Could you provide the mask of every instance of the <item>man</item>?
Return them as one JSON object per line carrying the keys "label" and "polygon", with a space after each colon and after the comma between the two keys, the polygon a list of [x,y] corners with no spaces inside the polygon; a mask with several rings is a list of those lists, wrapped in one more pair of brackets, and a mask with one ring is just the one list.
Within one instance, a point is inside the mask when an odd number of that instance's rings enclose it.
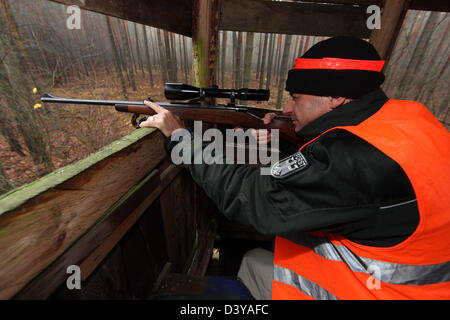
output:
{"label": "man", "polygon": [[[372,45],[360,39],[348,37],[335,37],[316,44],[303,55],[289,72],[286,87],[291,96],[282,111],[291,117],[296,133],[309,141],[293,156],[274,165],[271,176],[260,175],[258,168],[242,165],[184,165],[195,180],[215,202],[224,215],[238,222],[250,225],[260,232],[277,235],[274,255],[259,250],[251,252],[245,257],[239,273],[256,299],[296,299],[450,299],[450,243],[447,238],[450,231],[450,201],[449,197],[450,165],[450,134],[428,111],[424,106],[416,102],[388,99],[380,87],[385,78],[381,71],[384,63]],[[159,127],[167,137],[181,127],[181,122],[166,110],[152,103],[148,103],[158,114],[142,125]],[[296,166],[285,165],[294,161]],[[267,274],[273,273],[273,280]]]}

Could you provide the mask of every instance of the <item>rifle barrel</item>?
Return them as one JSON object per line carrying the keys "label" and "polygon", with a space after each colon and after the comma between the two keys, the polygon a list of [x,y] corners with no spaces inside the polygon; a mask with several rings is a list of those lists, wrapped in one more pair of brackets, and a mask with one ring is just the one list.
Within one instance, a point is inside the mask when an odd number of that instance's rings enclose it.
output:
{"label": "rifle barrel", "polygon": [[47,93],[46,93],[42,96],[41,101],[45,103],[57,103],[76,104],[99,105],[111,106],[118,105],[144,105],[144,103],[139,101],[125,101],[103,100],[99,100],[77,99],[73,99],[56,97],[51,95]]}

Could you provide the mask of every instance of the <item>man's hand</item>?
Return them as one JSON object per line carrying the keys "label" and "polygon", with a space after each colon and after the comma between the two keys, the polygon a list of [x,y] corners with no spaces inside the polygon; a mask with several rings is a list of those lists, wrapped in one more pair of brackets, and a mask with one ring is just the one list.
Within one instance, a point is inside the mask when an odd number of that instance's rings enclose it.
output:
{"label": "man's hand", "polygon": [[273,119],[274,117],[275,119],[276,115],[275,113],[268,113],[264,115],[263,122],[265,125],[269,124]]}
{"label": "man's hand", "polygon": [[162,131],[163,134],[168,138],[175,130],[184,128],[181,119],[168,110],[152,102],[144,101],[145,104],[157,113],[153,116],[149,116],[146,121],[142,122],[139,127],[155,127]]}
{"label": "man's hand", "polygon": [[[263,145],[269,144],[271,140],[271,132],[265,129],[259,130],[253,129],[249,129],[252,135],[256,140],[258,144]],[[266,113],[263,119],[263,123],[266,125],[270,123],[276,116],[276,114],[274,113]],[[241,127],[235,127],[234,129],[235,131],[240,130],[245,130]]]}

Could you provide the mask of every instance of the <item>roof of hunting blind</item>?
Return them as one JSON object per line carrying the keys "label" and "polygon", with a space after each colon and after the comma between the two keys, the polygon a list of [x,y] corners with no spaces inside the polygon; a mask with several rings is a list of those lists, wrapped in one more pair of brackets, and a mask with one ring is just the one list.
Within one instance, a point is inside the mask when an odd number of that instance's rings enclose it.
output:
{"label": "roof of hunting blind", "polygon": [[[124,19],[192,37],[194,24],[198,20],[195,16],[210,16],[216,22],[208,24],[213,28],[215,23],[218,30],[325,36],[332,36],[343,35],[370,38],[382,57],[387,58],[392,48],[406,12],[408,9],[434,11],[449,11],[450,7],[447,0],[321,0],[295,1],[239,0],[210,0],[206,2],[202,0],[155,0],[151,1],[143,0],[52,0],[60,3],[79,6],[85,9]],[[381,30],[370,31],[366,26],[366,21],[370,14],[366,9],[372,5],[377,5],[381,8],[383,24]],[[206,9],[200,9],[204,2]]]}

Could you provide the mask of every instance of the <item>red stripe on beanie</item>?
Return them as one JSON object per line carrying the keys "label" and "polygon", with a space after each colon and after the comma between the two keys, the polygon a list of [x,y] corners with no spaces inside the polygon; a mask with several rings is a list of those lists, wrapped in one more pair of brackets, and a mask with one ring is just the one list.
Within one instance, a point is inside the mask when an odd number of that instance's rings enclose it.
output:
{"label": "red stripe on beanie", "polygon": [[343,70],[357,70],[372,71],[381,72],[385,63],[385,60],[358,60],[352,59],[330,58],[315,59],[305,58],[297,58],[295,62],[293,69],[320,69]]}

